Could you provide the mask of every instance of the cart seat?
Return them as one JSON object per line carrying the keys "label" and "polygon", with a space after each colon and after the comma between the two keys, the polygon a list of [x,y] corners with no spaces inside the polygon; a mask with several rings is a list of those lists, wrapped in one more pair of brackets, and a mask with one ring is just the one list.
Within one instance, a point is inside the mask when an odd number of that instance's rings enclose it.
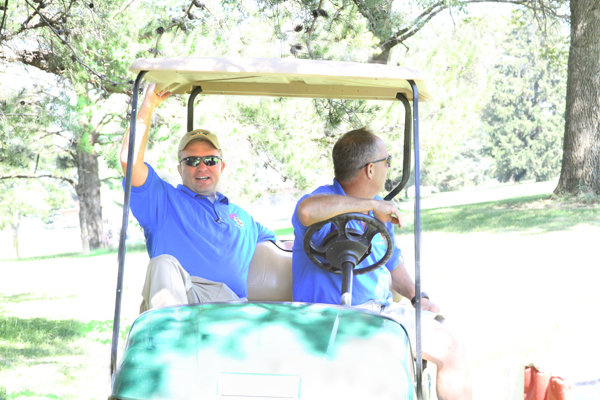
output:
{"label": "cart seat", "polygon": [[[270,241],[261,242],[256,246],[255,253],[250,263],[247,281],[248,301],[292,301],[292,251],[288,250],[283,250],[274,243]],[[400,302],[403,298],[400,294],[392,290],[395,302]]]}
{"label": "cart seat", "polygon": [[271,241],[259,242],[256,248],[255,253],[250,263],[247,281],[248,301],[292,301],[292,252],[281,249]]}

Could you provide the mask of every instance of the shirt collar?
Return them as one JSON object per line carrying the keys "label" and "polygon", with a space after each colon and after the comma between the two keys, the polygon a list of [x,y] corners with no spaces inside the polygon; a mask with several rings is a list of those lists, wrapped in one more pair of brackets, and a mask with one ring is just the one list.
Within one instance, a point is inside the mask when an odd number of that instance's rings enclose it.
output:
{"label": "shirt collar", "polygon": [[[190,196],[194,198],[200,198],[204,199],[209,200],[206,196],[196,193],[187,187],[181,184],[177,185],[177,189]],[[219,192],[216,193],[216,198],[215,203],[220,203],[229,204],[229,200],[226,196]]]}
{"label": "shirt collar", "polygon": [[[343,188],[339,182],[336,178],[335,179],[334,177],[332,186],[335,193],[336,194],[338,194],[346,196],[346,194]],[[376,195],[375,197],[374,195],[374,199],[380,200],[384,200],[383,199],[380,195]]]}
{"label": "shirt collar", "polygon": [[332,184],[335,194],[338,194],[346,196],[346,194],[343,188],[339,182],[335,177],[333,180],[333,184]]}

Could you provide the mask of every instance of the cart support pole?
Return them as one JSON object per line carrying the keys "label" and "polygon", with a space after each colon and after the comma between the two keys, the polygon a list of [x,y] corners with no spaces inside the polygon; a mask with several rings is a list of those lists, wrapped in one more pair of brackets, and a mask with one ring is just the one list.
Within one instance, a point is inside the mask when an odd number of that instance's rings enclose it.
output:
{"label": "cart support pole", "polygon": [[402,102],[405,110],[404,137],[403,160],[402,175],[401,182],[389,193],[385,196],[384,200],[388,201],[393,199],[406,185],[410,177],[411,165],[411,159],[410,152],[411,148],[412,120],[411,107],[409,101],[403,93],[397,93],[396,98],[397,99]]}
{"label": "cart support pole", "polygon": [[415,247],[415,294],[416,301],[415,305],[416,325],[416,358],[417,399],[422,400],[422,372],[423,367],[421,335],[421,290],[420,259],[421,238],[420,197],[420,162],[419,149],[420,145],[419,140],[418,97],[418,91],[416,83],[410,79],[409,82],[413,91],[413,120],[414,142],[415,176],[415,216],[414,225]]}
{"label": "cart support pole", "polygon": [[188,111],[187,122],[187,132],[189,132],[193,130],[194,110],[194,102],[197,95],[202,92],[202,88],[199,86],[193,89],[188,100],[187,111]]}
{"label": "cart support pole", "polygon": [[116,370],[118,344],[120,325],[120,317],[122,294],[125,255],[126,251],[126,239],[128,224],[132,174],[136,127],[138,94],[141,81],[147,71],[141,71],[136,78],[133,89],[132,98],[132,104],[128,152],[127,164],[125,178],[124,200],[123,209],[122,223],[120,235],[118,255],[118,273],[115,304],[115,310],[113,326],[110,369],[111,377],[111,387],[114,382],[114,378]]}

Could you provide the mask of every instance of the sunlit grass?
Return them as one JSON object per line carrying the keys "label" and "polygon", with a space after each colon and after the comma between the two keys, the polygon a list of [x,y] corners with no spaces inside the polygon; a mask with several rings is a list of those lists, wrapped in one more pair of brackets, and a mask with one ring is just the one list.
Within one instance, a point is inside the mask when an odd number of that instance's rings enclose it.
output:
{"label": "sunlit grass", "polygon": [[[88,253],[77,252],[63,253],[48,255],[28,257],[25,257],[17,259],[8,259],[2,261],[38,261],[50,259],[63,258],[85,258],[105,255],[110,254],[114,254],[118,252],[118,248],[109,247],[105,248],[92,250]],[[143,244],[129,245],[126,249],[127,253],[143,252],[146,251],[146,246],[142,243]]]}
{"label": "sunlit grass", "polygon": [[0,400],[25,399],[23,398],[44,399],[56,399],[60,400],[61,398],[59,396],[52,394],[42,394],[38,393],[28,390],[17,392],[9,394],[6,393],[6,389],[0,386]]}
{"label": "sunlit grass", "polygon": [[[547,232],[563,230],[567,230],[579,224],[588,224],[600,227],[600,205],[596,204],[574,203],[563,202],[551,199],[549,195],[535,195],[503,200],[421,210],[421,227],[424,232],[446,232],[450,233],[489,232],[495,233],[502,232]],[[410,232],[414,229],[413,214],[412,210],[406,210],[404,232]]]}
{"label": "sunlit grass", "polygon": [[30,360],[67,355],[81,354],[81,350],[71,345],[75,340],[84,336],[81,322],[73,320],[54,320],[42,318],[24,319],[11,316],[0,316],[0,353],[2,357],[0,364],[0,371],[13,366],[26,360]]}
{"label": "sunlit grass", "polygon": [[[75,320],[55,320],[43,318],[36,318],[26,319],[13,316],[0,315],[0,353],[2,357],[0,361],[0,371],[12,367],[25,361],[29,362],[49,358],[72,355],[81,355],[83,352],[80,346],[75,344],[80,338],[105,344],[110,343],[112,330],[112,321],[97,321],[83,322]],[[129,327],[124,327],[120,337],[124,340]]]}
{"label": "sunlit grass", "polygon": [[275,230],[274,231],[275,234],[279,237],[293,235],[294,233],[293,227],[286,227],[288,228],[283,228]]}

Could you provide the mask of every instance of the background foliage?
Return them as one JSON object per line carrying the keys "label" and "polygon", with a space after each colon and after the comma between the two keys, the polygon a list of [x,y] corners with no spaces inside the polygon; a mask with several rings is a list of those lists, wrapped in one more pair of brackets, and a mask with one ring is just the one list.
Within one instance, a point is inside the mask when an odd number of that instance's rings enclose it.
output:
{"label": "background foliage", "polygon": [[[72,0],[25,1],[8,5],[0,39],[2,75],[25,77],[19,83],[3,79],[0,115],[0,183],[17,178],[49,177],[70,186],[68,200],[73,198],[93,209],[100,207],[98,184],[105,190],[120,190],[120,173],[117,157],[123,132],[127,128],[133,76],[126,69],[137,57],[202,56],[291,57],[385,62],[416,67],[425,73],[435,98],[421,107],[423,184],[443,191],[497,180],[548,179],[558,177],[566,76],[565,56],[568,34],[562,18],[544,20],[544,29],[538,29],[540,13],[507,6],[465,7],[464,2],[393,2],[386,0],[319,2],[288,0],[167,1],[135,2],[121,0],[80,2]],[[302,192],[331,179],[330,150],[338,135],[346,130],[366,125],[384,137],[395,159],[388,185],[398,182],[401,171],[403,112],[401,104],[355,101],[221,98],[216,97],[198,99],[195,125],[218,131],[226,150],[227,172],[221,189],[236,201],[247,203],[269,194]],[[184,98],[172,98],[155,114],[147,160],[174,183],[178,183],[174,154],[177,140],[185,131]],[[105,228],[80,213],[80,220],[99,236]],[[88,170],[97,170],[99,183],[84,174]],[[91,233],[82,241],[102,245]]]}
{"label": "background foliage", "polygon": [[488,139],[485,151],[493,157],[496,165],[492,175],[501,182],[531,179],[543,181],[553,178],[560,166],[566,90],[566,61],[568,57],[568,44],[561,26],[552,25],[547,28],[546,35],[540,36],[537,32],[537,28],[527,21],[527,15],[519,13],[514,15],[504,36],[505,50],[494,66],[492,82],[493,92],[482,112],[482,118]]}

